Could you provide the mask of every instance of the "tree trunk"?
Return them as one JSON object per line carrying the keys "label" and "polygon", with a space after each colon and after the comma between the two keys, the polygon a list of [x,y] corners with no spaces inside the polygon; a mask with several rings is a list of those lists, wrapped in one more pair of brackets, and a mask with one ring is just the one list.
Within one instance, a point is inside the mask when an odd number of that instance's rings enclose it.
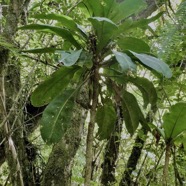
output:
{"label": "tree trunk", "polygon": [[[73,112],[73,116],[71,120],[72,125],[69,129],[64,137],[55,145],[54,146],[51,153],[46,167],[44,173],[42,184],[42,186],[71,186],[71,181],[72,169],[74,157],[79,147],[80,143],[85,120],[87,115],[87,111],[81,106],[77,103],[76,105]],[[80,94],[78,98],[77,102],[83,105],[87,105],[87,103],[88,89],[85,88]],[[83,101],[84,103],[81,102]]]}
{"label": "tree trunk", "polygon": [[122,116],[122,110],[120,106],[117,106],[117,120],[115,126],[115,128],[110,138],[107,143],[105,150],[104,161],[102,165],[103,171],[102,169],[101,183],[105,186],[114,184],[115,180],[115,176],[116,162],[118,157],[119,151],[120,140],[122,128],[123,121]]}
{"label": "tree trunk", "polygon": [[78,107],[74,110],[74,115],[72,119],[72,126],[68,131],[65,137],[60,140],[53,148],[48,161],[44,174],[42,185],[44,186],[48,185],[53,186],[71,186],[71,174],[73,162],[73,159],[77,151],[80,144],[83,127],[86,115],[86,112],[81,110],[83,109]]}
{"label": "tree trunk", "polygon": [[[131,154],[128,160],[126,168],[123,174],[122,178],[120,182],[120,186],[131,186],[132,182],[132,178],[131,176],[133,171],[135,170],[139,159],[145,142],[145,139],[141,137],[141,131],[140,131],[136,138]],[[141,129],[144,135],[148,134],[147,133],[147,130],[143,128]]]}
{"label": "tree trunk", "polygon": [[[14,186],[18,186],[29,185],[26,184],[29,177],[29,173],[27,169],[27,160],[24,141],[23,134],[23,115],[21,106],[20,93],[21,86],[20,83],[20,72],[19,65],[15,62],[18,60],[10,60],[10,54],[9,49],[4,47],[5,46],[0,46],[0,57],[1,61],[0,74],[0,116],[1,125],[0,127],[1,135],[4,141],[1,145],[4,149],[3,153],[5,154],[6,158],[9,168],[10,172],[11,184]],[[17,26],[19,21],[19,17],[22,11],[24,6],[23,7],[24,1],[22,0],[10,0],[8,5],[8,10],[6,16],[4,13],[5,19],[5,25],[3,26],[3,30],[1,30],[1,37],[5,39],[9,43],[13,43],[13,38],[16,32]]]}

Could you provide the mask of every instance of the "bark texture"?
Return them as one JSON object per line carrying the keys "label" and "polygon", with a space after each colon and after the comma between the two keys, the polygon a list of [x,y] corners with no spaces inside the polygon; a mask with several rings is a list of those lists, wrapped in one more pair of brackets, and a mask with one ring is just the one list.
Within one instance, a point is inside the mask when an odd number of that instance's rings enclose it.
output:
{"label": "bark texture", "polygon": [[71,186],[71,174],[73,162],[73,159],[80,144],[83,127],[83,124],[85,120],[86,114],[86,112],[82,110],[83,109],[77,107],[74,111],[74,115],[72,121],[72,126],[68,131],[65,137],[60,140],[53,148],[48,161],[44,175],[42,185],[44,186],[48,185],[53,186]]}
{"label": "bark texture", "polygon": [[[20,90],[21,86],[20,81],[20,71],[19,66],[15,58],[10,59],[10,53],[9,48],[3,47],[5,46],[0,46],[0,57],[1,61],[0,70],[0,119],[1,124],[0,127],[1,136],[3,141],[0,142],[2,147],[5,148],[1,151],[1,155],[6,155],[6,160],[9,166],[11,182],[12,186],[17,186],[28,185],[24,183],[26,183],[28,178],[28,172],[26,169],[27,161],[26,157],[24,141],[23,136],[23,115],[21,111],[21,103],[19,97]],[[5,39],[9,43],[13,44],[14,36],[16,32],[18,23],[19,23],[19,18],[23,9],[24,0],[10,0],[8,5],[7,12],[3,14],[5,18],[5,22],[1,31],[1,37]],[[2,164],[5,159],[1,157]]]}
{"label": "bark texture", "polygon": [[[135,143],[133,147],[132,151],[128,160],[126,168],[123,174],[122,178],[120,182],[120,186],[131,186],[132,184],[132,173],[136,168],[138,162],[140,158],[142,150],[144,146],[145,140],[141,135],[141,130],[139,136],[138,134],[135,140]],[[142,130],[145,136],[147,134],[147,130],[143,128],[142,129]]]}
{"label": "bark texture", "polygon": [[117,106],[117,119],[113,133],[107,143],[105,150],[104,161],[102,165],[102,171],[101,182],[104,186],[113,185],[115,181],[115,176],[116,162],[119,154],[119,150],[120,140],[122,128],[123,121],[122,116],[122,108],[119,106]]}
{"label": "bark texture", "polygon": [[[71,126],[64,137],[55,145],[54,146],[51,153],[45,170],[44,173],[42,184],[42,186],[71,186],[71,180],[73,161],[80,144],[85,120],[87,115],[87,111],[81,105],[77,104],[76,105],[73,112],[73,116],[71,120]],[[88,93],[86,88],[84,88],[81,92],[79,97],[78,98],[78,103],[80,103],[84,102],[83,105],[89,104],[87,97]]]}

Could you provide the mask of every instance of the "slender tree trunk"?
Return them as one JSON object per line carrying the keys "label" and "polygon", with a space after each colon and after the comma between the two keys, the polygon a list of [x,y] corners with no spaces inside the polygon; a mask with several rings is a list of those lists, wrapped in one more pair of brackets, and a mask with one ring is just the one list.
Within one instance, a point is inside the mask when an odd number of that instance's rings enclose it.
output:
{"label": "slender tree trunk", "polygon": [[[95,66],[95,69],[92,80],[93,88],[92,100],[92,104],[90,112],[90,121],[88,127],[88,131],[86,145],[86,157],[85,174],[85,180],[84,182],[85,186],[89,186],[90,184],[92,171],[93,151],[93,146],[94,130],[95,124],[96,112],[98,100],[99,90],[99,79],[98,70]],[[98,63],[96,59],[95,60],[94,64]]]}
{"label": "slender tree trunk", "polygon": [[168,177],[168,173],[169,161],[171,154],[171,144],[167,143],[166,146],[165,158],[165,162],[163,170],[163,186],[167,186],[168,184],[167,183]]}
{"label": "slender tree trunk", "polygon": [[[120,186],[130,186],[132,183],[132,173],[136,168],[138,162],[141,155],[142,150],[144,146],[146,139],[144,138],[147,134],[148,132],[143,126],[142,128],[139,132],[139,133],[136,138],[135,141],[132,151],[127,162],[127,165],[125,170],[122,176],[122,178],[120,182]],[[146,117],[146,123],[148,123],[152,122],[151,112],[149,112]],[[151,110],[154,112],[152,113],[156,113],[157,109],[156,105],[151,108]],[[143,133],[143,138],[142,136]]]}
{"label": "slender tree trunk", "polygon": [[[131,178],[132,173],[136,168],[137,164],[141,154],[145,141],[141,136],[141,131],[140,131],[136,138],[131,154],[128,160],[126,168],[123,174],[122,178],[120,182],[120,186],[131,186],[132,182],[132,176]],[[148,134],[147,133],[147,129],[146,131],[143,127],[141,130],[142,130],[144,135]]]}
{"label": "slender tree trunk", "polygon": [[122,128],[123,121],[122,116],[122,110],[120,106],[117,106],[117,120],[115,126],[115,128],[109,140],[108,141],[106,146],[105,149],[104,161],[102,165],[103,171],[102,169],[101,183],[105,186],[109,185],[113,185],[115,181],[115,176],[116,162],[118,157],[119,151],[120,140]]}

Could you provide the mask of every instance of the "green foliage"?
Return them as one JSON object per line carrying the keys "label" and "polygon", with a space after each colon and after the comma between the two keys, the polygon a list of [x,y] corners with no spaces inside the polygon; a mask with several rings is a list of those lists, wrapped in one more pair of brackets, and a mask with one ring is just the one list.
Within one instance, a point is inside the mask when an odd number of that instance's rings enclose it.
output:
{"label": "green foliage", "polygon": [[68,127],[70,127],[71,123],[72,114],[73,114],[74,99],[74,95],[76,91],[77,90],[66,90],[61,94],[51,101],[44,111],[43,114],[42,118],[40,122],[41,126],[41,133],[43,140],[47,142],[49,144],[58,142],[64,135]]}
{"label": "green foliage", "polygon": [[174,141],[185,129],[186,131],[186,103],[177,103],[170,108],[169,113],[166,113],[163,117],[163,124],[162,126],[164,130],[165,134],[165,140],[168,141]]}
{"label": "green foliage", "polygon": [[133,135],[137,128],[140,122],[145,125],[145,120],[142,112],[134,95],[126,91],[124,91],[122,97],[122,103],[123,115],[125,122],[126,127],[128,131],[131,135]]}
{"label": "green foliage", "polygon": [[163,75],[167,78],[171,78],[172,77],[172,73],[170,69],[167,64],[160,60],[152,56],[145,54],[139,54],[131,51],[132,54],[141,61],[142,64],[146,65],[146,66],[151,68],[155,70]]}
{"label": "green foliage", "polygon": [[32,16],[37,19],[51,20],[55,20],[59,22],[57,23],[60,23],[60,25],[65,27],[73,31],[77,31],[81,33],[81,31],[78,27],[77,23],[75,23],[75,21],[70,17],[65,15],[53,14],[39,14]]}
{"label": "green foliage", "polygon": [[146,53],[150,52],[150,48],[143,40],[132,37],[123,37],[125,38],[120,37],[117,43],[118,43],[118,46],[123,50],[131,50],[138,53]]}
{"label": "green foliage", "polygon": [[115,30],[117,29],[117,25],[113,22],[107,18],[101,17],[90,17],[89,19],[92,24],[96,34],[98,40],[98,44],[97,45],[98,51],[100,51],[107,45],[114,34]]}
{"label": "green foliage", "polygon": [[97,123],[99,128],[98,131],[97,135],[98,135],[100,140],[107,139],[108,139],[113,131],[115,122],[116,122],[116,113],[111,101],[110,100],[103,103],[105,104],[99,107],[98,107],[96,115],[96,123]]}
{"label": "green foliage", "polygon": [[[94,1],[83,0],[80,4],[88,9],[89,15],[85,21],[82,21],[82,25],[77,24],[71,17],[65,15],[51,14],[41,14],[33,16],[38,20],[55,20],[55,26],[43,24],[31,24],[20,28],[24,30],[31,29],[59,36],[64,39],[64,43],[69,42],[73,45],[68,51],[59,49],[46,48],[34,49],[25,51],[23,52],[38,53],[46,53],[46,51],[59,54],[58,62],[65,66],[52,74],[52,76],[38,86],[32,95],[31,100],[35,106],[41,106],[49,103],[59,95],[69,86],[71,86],[70,82],[73,77],[78,81],[74,75],[81,66],[83,70],[84,74],[90,74],[92,75],[87,77],[91,83],[94,75],[95,69],[99,71],[101,67],[104,72],[104,77],[109,84],[111,78],[114,82],[106,86],[113,90],[113,84],[118,84],[132,83],[139,89],[142,94],[144,102],[144,107],[146,108],[148,104],[155,105],[157,100],[156,92],[153,85],[149,81],[144,78],[135,78],[131,75],[127,75],[129,71],[132,74],[137,71],[137,65],[136,61],[140,61],[142,65],[163,74],[165,77],[170,78],[172,74],[168,66],[162,61],[149,55],[143,53],[150,53],[150,47],[143,40],[132,37],[125,36],[124,30],[128,28],[145,27],[152,21],[159,17],[159,14],[152,18],[141,22],[137,20],[134,25],[128,17],[137,13],[146,7],[146,3],[142,0],[127,0],[119,2],[115,0],[101,1],[96,0]],[[128,131],[133,135],[140,122],[144,126],[146,125],[144,117],[136,99],[134,95],[126,91],[123,91],[122,102],[125,123]],[[113,106],[105,104],[103,106],[98,108],[96,120],[99,127],[98,134],[101,139],[107,139],[114,127],[115,113]],[[112,69],[115,75],[109,78]],[[99,74],[98,80],[102,78],[102,74]],[[101,97],[104,97],[102,91],[100,91]],[[90,84],[89,89],[92,90],[92,84]],[[43,130],[42,137],[47,130]],[[80,71],[80,76],[84,75]],[[109,99],[113,99],[111,94]],[[47,117],[47,112],[45,112],[45,117]],[[46,134],[45,139],[47,142],[47,135]],[[85,81],[83,77],[81,81]],[[55,142],[56,137],[52,142]],[[57,124],[59,121],[55,120]],[[64,122],[63,125],[67,126]],[[121,51],[126,53],[119,52]]]}
{"label": "green foliage", "polygon": [[61,54],[61,59],[60,57],[59,62],[64,64],[66,66],[71,66],[75,64],[78,60],[81,54],[82,50],[81,48],[80,50],[67,52],[63,51],[59,51],[59,50],[56,52]]}
{"label": "green foliage", "polygon": [[81,68],[77,66],[70,67],[66,67],[64,66],[52,74],[49,78],[40,84],[33,93],[31,97],[31,101],[34,106],[39,107],[47,104],[64,90],[68,85],[72,79],[74,75],[75,72]]}
{"label": "green foliage", "polygon": [[129,70],[134,71],[136,71],[136,65],[127,54],[115,51],[113,51],[114,55],[115,55],[116,59],[120,65],[123,71],[125,72]]}
{"label": "green foliage", "polygon": [[135,77],[137,78],[130,77],[129,79],[131,83],[132,83],[141,91],[143,98],[144,104],[144,108],[146,108],[149,103],[150,103],[153,108],[155,106],[157,102],[157,97],[158,99],[157,95],[156,90],[152,82],[151,83],[148,79],[140,77]]}
{"label": "green foliage", "polygon": [[66,29],[59,27],[49,25],[41,24],[29,24],[31,25],[27,25],[19,28],[19,29],[26,30],[36,30],[41,31],[46,33],[55,34],[67,40],[76,47],[79,48],[80,48],[80,44],[76,41],[71,32]]}

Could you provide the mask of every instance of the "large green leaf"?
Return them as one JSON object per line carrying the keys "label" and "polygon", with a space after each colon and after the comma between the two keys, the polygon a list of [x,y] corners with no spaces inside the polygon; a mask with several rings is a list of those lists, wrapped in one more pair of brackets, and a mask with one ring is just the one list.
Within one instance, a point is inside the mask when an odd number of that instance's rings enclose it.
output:
{"label": "large green leaf", "polygon": [[112,38],[112,37],[114,34],[114,33],[117,29],[117,25],[113,22],[107,18],[103,17],[90,17],[89,20],[92,24],[94,29],[95,29],[97,37],[98,42],[97,45],[97,50],[100,51],[107,45]]}
{"label": "large green leaf", "polygon": [[134,95],[126,91],[124,91],[122,98],[122,105],[123,115],[126,127],[128,131],[131,135],[133,135],[137,128],[140,121],[143,124],[145,124],[145,120],[140,108],[136,99]]}
{"label": "large green leaf", "polygon": [[157,98],[157,93],[155,88],[152,82],[151,83],[148,79],[141,77],[128,77],[128,80],[136,86],[141,92],[143,97],[144,103],[144,108],[146,108],[149,103],[150,103],[152,107],[156,105],[157,100],[158,96]]}
{"label": "large green leaf", "polygon": [[112,104],[105,103],[105,104],[97,109],[96,118],[96,123],[97,123],[99,127],[98,131],[98,135],[100,140],[107,139],[108,139],[113,131],[115,125],[116,119],[116,113],[114,108]]}
{"label": "large green leaf", "polygon": [[150,48],[143,40],[132,37],[126,37],[122,38],[119,38],[118,42],[116,43],[119,45],[120,49],[125,50],[131,50],[138,53],[143,53],[143,52],[147,53],[150,52]]}
{"label": "large green leaf", "polygon": [[162,127],[164,128],[165,134],[165,139],[169,141],[172,141],[176,139],[176,137],[184,131],[186,130],[186,103],[181,102],[174,105],[170,108],[169,113],[164,114],[163,119],[163,123]]}
{"label": "large green leaf", "polygon": [[115,0],[109,0],[109,4],[107,3],[105,4],[110,5],[110,10],[108,16],[108,18],[117,23],[118,22],[134,14],[136,14],[140,12],[141,11],[146,8],[146,4],[144,0],[126,0],[119,2],[118,2]]}
{"label": "large green leaf", "polygon": [[61,24],[69,29],[71,29],[73,31],[79,31],[78,28],[78,27],[74,20],[70,17],[65,15],[53,14],[38,14],[33,16],[35,17],[33,18],[40,19],[55,20],[61,23]]}
{"label": "large green leaf", "polygon": [[105,2],[98,0],[84,0],[83,3],[85,3],[85,4],[89,11],[90,13],[92,10],[92,15],[94,16],[101,17],[105,17],[110,19],[114,21],[114,22],[118,22],[128,17],[133,14],[137,14],[139,11],[143,10],[146,6],[146,4],[144,0],[127,0],[123,1],[111,0],[103,1]]}
{"label": "large green leaf", "polygon": [[104,16],[103,13],[103,7],[104,9],[102,2],[103,1],[97,0],[92,0],[94,1],[90,0],[83,0],[83,4],[84,2],[85,4],[88,9],[88,11],[92,13],[91,17],[92,16],[99,16],[97,17],[102,16],[100,17]]}
{"label": "large green leaf", "polygon": [[39,107],[48,104],[51,100],[62,92],[67,86],[73,77],[75,72],[81,68],[77,66],[70,67],[66,67],[64,66],[62,67],[51,75],[48,79],[41,83],[35,90],[31,96],[31,101],[34,106]]}
{"label": "large green leaf", "polygon": [[113,51],[114,56],[115,54],[116,59],[120,65],[123,71],[127,71],[129,70],[136,71],[136,65],[127,54],[121,52]]}
{"label": "large green leaf", "polygon": [[78,24],[70,17],[65,15],[53,14],[38,14],[33,16],[35,17],[33,18],[40,19],[54,20],[58,21],[58,23],[62,24],[64,26],[69,29],[73,32],[77,32],[76,31],[86,37],[86,33],[85,35],[84,33],[80,28]]}
{"label": "large green leaf", "polygon": [[141,61],[141,63],[152,69],[157,71],[158,72],[162,74],[167,78],[171,78],[172,77],[172,73],[168,65],[159,59],[155,57],[145,54],[139,54],[132,51],[131,52],[132,54]]}
{"label": "large green leaf", "polygon": [[61,51],[60,50],[56,52],[61,54],[61,59],[60,57],[59,62],[63,63],[65,66],[71,66],[75,64],[78,60],[81,54],[82,50],[81,48],[81,50],[73,51],[69,52]]}
{"label": "large green leaf", "polygon": [[72,117],[74,102],[74,94],[76,90],[68,90],[66,91],[65,91],[54,99],[46,108],[43,113],[42,117],[40,121],[41,127],[41,135],[44,141],[45,141],[49,144],[53,143],[57,143],[64,135],[68,127],[70,126]]}
{"label": "large green leaf", "polygon": [[70,31],[66,30],[66,29],[54,26],[42,24],[29,24],[31,25],[27,25],[19,28],[19,29],[26,30],[35,30],[42,31],[48,33],[57,35],[67,40],[77,48],[81,48],[80,45],[74,38]]}

